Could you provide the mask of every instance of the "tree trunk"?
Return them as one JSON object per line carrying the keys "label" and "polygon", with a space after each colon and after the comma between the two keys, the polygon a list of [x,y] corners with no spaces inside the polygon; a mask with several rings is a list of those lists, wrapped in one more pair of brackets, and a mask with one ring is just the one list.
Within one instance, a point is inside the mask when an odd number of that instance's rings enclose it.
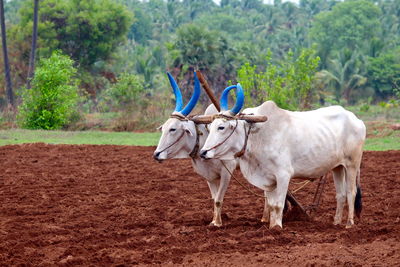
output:
{"label": "tree trunk", "polygon": [[343,93],[343,96],[346,101],[346,102],[349,106],[350,102],[350,96],[352,89],[352,88],[353,87],[350,86],[346,87]]}
{"label": "tree trunk", "polygon": [[30,58],[28,73],[27,82],[27,89],[31,89],[31,81],[34,75],[35,63],[36,47],[37,41],[38,15],[38,10],[39,0],[34,0],[34,10],[33,27],[32,40]]}
{"label": "tree trunk", "polygon": [[10,68],[9,64],[7,47],[6,38],[5,16],[4,9],[4,1],[0,0],[0,17],[1,31],[2,43],[3,51],[4,63],[4,67],[6,82],[6,90],[7,94],[8,102],[11,107],[14,107],[14,97],[12,88],[12,84],[10,74]]}

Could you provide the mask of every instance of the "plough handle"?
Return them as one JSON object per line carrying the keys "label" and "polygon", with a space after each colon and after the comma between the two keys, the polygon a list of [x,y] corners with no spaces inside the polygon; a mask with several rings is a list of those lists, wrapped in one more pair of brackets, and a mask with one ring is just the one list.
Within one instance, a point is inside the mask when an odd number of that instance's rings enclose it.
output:
{"label": "plough handle", "polygon": [[203,88],[207,94],[211,101],[214,105],[218,111],[218,113],[221,109],[220,110],[220,105],[214,94],[208,84],[201,72],[198,70],[197,69],[196,73],[199,80]]}

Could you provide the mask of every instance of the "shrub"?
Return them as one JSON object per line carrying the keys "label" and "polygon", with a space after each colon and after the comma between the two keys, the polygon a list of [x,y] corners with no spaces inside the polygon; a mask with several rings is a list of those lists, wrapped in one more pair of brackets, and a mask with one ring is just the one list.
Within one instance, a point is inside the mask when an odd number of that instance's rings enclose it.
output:
{"label": "shrub", "polygon": [[35,75],[31,83],[32,89],[24,89],[22,93],[22,103],[19,109],[18,119],[21,127],[31,129],[59,129],[69,123],[76,112],[77,104],[79,97],[77,92],[78,84],[77,80],[74,76],[77,70],[73,67],[73,61],[67,56],[63,55],[58,51],[54,51],[50,58],[44,59],[40,61],[39,66],[35,71]]}
{"label": "shrub", "polygon": [[118,79],[117,83],[110,86],[110,87],[103,91],[101,98],[102,98],[100,105],[104,111],[106,106],[110,106],[114,110],[135,110],[140,111],[146,103],[146,99],[143,97],[144,89],[144,82],[143,78],[135,74],[123,73]]}

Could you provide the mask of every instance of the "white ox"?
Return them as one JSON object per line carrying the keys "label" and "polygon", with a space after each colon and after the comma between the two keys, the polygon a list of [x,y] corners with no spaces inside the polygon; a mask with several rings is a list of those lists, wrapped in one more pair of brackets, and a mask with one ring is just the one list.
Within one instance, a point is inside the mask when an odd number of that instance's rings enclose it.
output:
{"label": "white ox", "polygon": [[[234,171],[238,164],[235,159],[224,161],[226,168],[222,165],[221,160],[213,160],[205,161],[199,157],[199,149],[195,148],[202,148],[208,135],[208,131],[205,125],[201,124],[197,125],[191,120],[186,117],[190,112],[194,106],[197,99],[192,104],[190,110],[181,109],[182,103],[178,103],[181,99],[180,90],[176,83],[170,74],[168,75],[177,100],[177,107],[172,116],[161,126],[162,134],[157,147],[153,155],[154,159],[161,161],[167,159],[191,158],[194,170],[200,175],[205,178],[208,184],[214,204],[213,220],[209,225],[216,226],[222,226],[221,212],[224,196],[229,184],[231,177],[230,173]],[[210,105],[205,112],[206,116],[218,113],[214,105]],[[195,91],[200,90],[196,74],[195,75]]]}
{"label": "white ox", "polygon": [[[245,114],[263,115],[269,117],[267,122],[254,124],[241,119],[218,118],[214,119],[210,127],[210,133],[200,153],[203,158],[208,159],[234,160],[237,152],[245,148],[245,153],[239,158],[240,168],[244,176],[250,183],[264,191],[268,202],[270,228],[277,226],[282,227],[282,214],[289,183],[291,178],[318,178],[332,170],[336,191],[337,206],[334,221],[335,225],[341,223],[343,210],[347,197],[348,211],[347,229],[354,224],[354,209],[359,217],[361,210],[360,167],[366,131],[365,124],[352,113],[339,106],[326,107],[311,111],[301,112],[292,112],[279,108],[273,101],[268,101],[259,106],[243,110]],[[237,114],[226,110],[223,114],[230,116]],[[247,146],[245,140],[248,132]]]}
{"label": "white ox", "polygon": [[[198,143],[199,147],[203,146],[208,135],[208,131],[205,125],[196,125],[192,120],[180,120],[176,118],[169,118],[162,126],[162,134],[157,147],[154,153],[154,158],[159,161],[167,159],[191,158],[192,165],[196,173],[205,178],[209,187],[214,204],[213,220],[209,225],[216,226],[222,226],[221,212],[224,196],[229,184],[231,177],[229,172],[233,172],[238,164],[236,159],[224,161],[226,168],[222,165],[221,160],[217,159],[206,161],[200,158],[199,153],[191,154],[195,147],[197,135],[199,135]],[[206,115],[216,114],[217,111],[214,105],[210,105],[205,112]],[[179,138],[183,132],[183,137],[172,146],[164,150],[169,145]]]}

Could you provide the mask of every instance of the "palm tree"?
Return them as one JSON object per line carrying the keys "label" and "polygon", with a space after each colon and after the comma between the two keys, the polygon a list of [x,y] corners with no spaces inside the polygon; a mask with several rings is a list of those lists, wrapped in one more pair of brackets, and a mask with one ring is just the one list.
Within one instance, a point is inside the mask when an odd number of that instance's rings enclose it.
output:
{"label": "palm tree", "polygon": [[340,52],[337,58],[329,61],[328,65],[328,69],[323,70],[317,73],[316,76],[317,83],[323,84],[326,87],[330,87],[334,90],[337,102],[342,96],[348,104],[351,102],[351,95],[353,90],[361,87],[366,84],[367,80],[364,69],[365,63],[364,57],[356,51],[353,52],[347,51],[343,52]]}
{"label": "palm tree", "polygon": [[28,73],[27,82],[27,88],[30,89],[31,85],[31,79],[33,78],[35,65],[35,59],[36,49],[37,39],[38,33],[37,35],[38,21],[38,10],[39,0],[34,0],[34,10],[33,25],[32,40],[30,57]]}
{"label": "palm tree", "polygon": [[4,64],[4,68],[6,80],[7,96],[10,107],[14,107],[14,97],[12,88],[12,84],[10,74],[10,68],[9,64],[7,47],[6,38],[5,16],[4,7],[4,1],[0,0],[0,16],[1,30],[2,44],[3,50]]}

